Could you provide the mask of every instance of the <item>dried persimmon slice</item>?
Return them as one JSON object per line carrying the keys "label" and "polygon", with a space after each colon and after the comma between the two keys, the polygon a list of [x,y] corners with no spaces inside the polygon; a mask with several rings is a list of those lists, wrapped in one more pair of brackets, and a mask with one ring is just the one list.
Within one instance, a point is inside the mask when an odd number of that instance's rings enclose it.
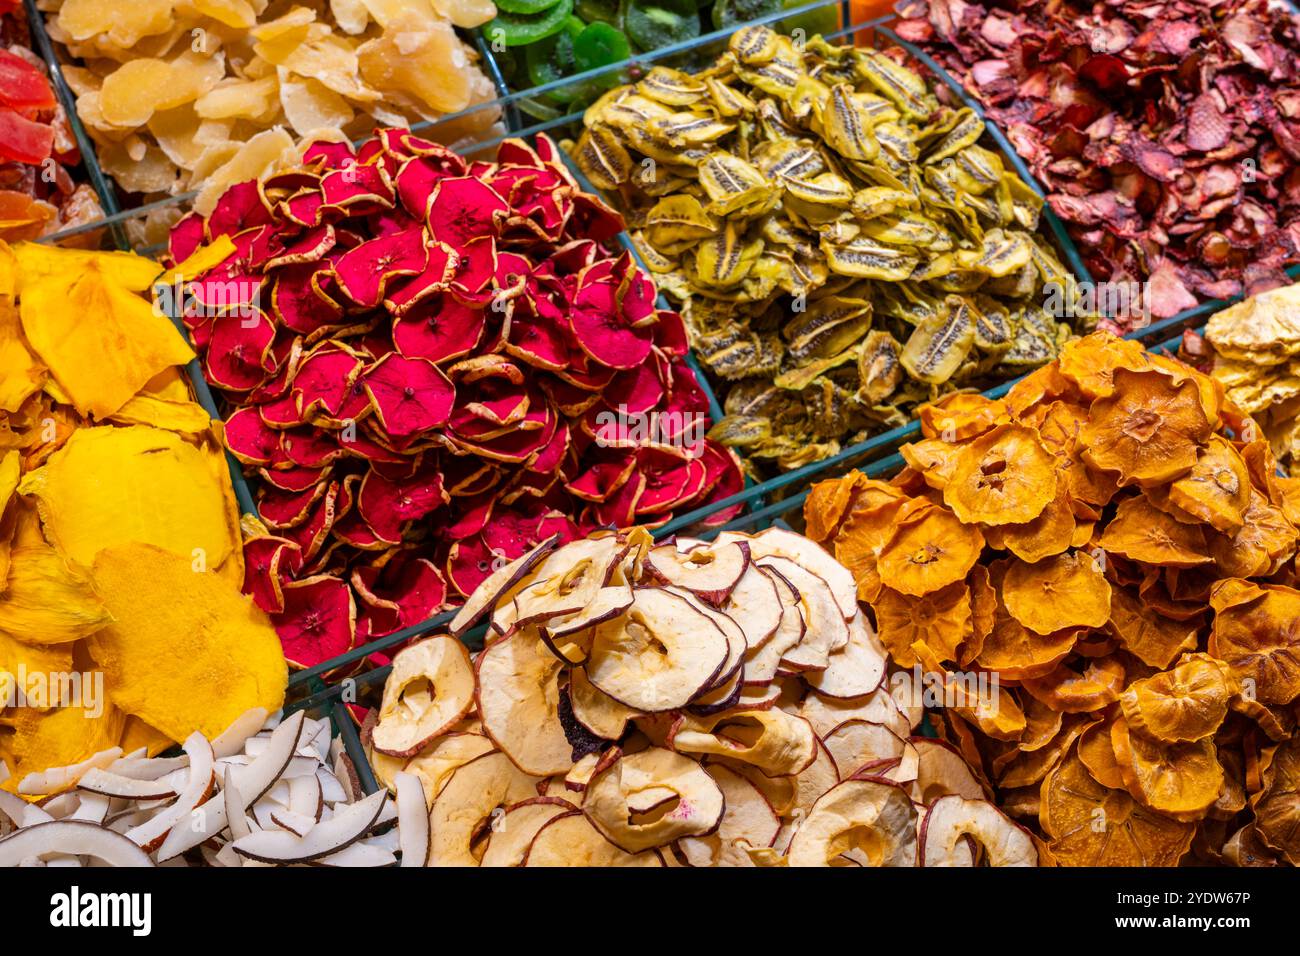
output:
{"label": "dried persimmon slice", "polygon": [[1121,485],[1160,485],[1183,476],[1195,465],[1199,451],[1213,430],[1201,401],[1197,384],[1188,378],[1179,381],[1158,370],[1134,371],[1120,367],[1114,371],[1114,393],[1093,403],[1088,423],[1080,434],[1084,457],[1096,468],[1118,473]]}
{"label": "dried persimmon slice", "polygon": [[1103,332],[1096,332],[1067,343],[1061,352],[1058,365],[1060,373],[1065,379],[1074,383],[1088,400],[1108,397],[1115,392],[1114,375],[1117,370],[1124,369],[1139,371],[1149,366],[1146,350],[1139,341],[1120,338]]}
{"label": "dried persimmon slice", "polygon": [[1067,552],[1033,564],[1016,560],[1007,567],[1000,596],[1008,612],[1022,625],[1037,634],[1045,635],[1068,628],[1098,628],[1105,625],[1110,615],[1111,588],[1096,561],[1089,555],[1079,552]]}
{"label": "dried persimmon slice", "polygon": [[1164,616],[1125,588],[1116,587],[1112,589],[1111,616],[1106,627],[1121,643],[1126,650],[1151,667],[1166,668],[1181,652],[1195,648],[1199,630],[1200,618],[1189,621],[1178,621]]}
{"label": "dried persimmon slice", "polygon": [[1231,442],[1221,436],[1213,435],[1190,472],[1169,486],[1168,501],[1186,513],[1211,526],[1217,531],[1227,533],[1241,527],[1251,499],[1252,487],[1247,466]]}
{"label": "dried persimmon slice", "polygon": [[950,394],[934,402],[922,406],[916,411],[920,420],[922,433],[928,439],[934,439],[949,443],[961,442],[978,436],[1008,418],[1006,401],[990,399],[978,393],[963,392]]}
{"label": "dried persimmon slice", "polygon": [[1107,718],[1088,727],[1080,738],[1078,756],[1094,779],[1103,786],[1113,789],[1124,789],[1123,779],[1110,739],[1112,718]]}
{"label": "dried persimmon slice", "polygon": [[1080,759],[1076,748],[1044,778],[1040,793],[1040,823],[1050,839],[1049,847],[1057,862],[1065,866],[1164,867],[1176,865],[1189,848],[1196,831],[1195,825],[1173,820],[1145,808],[1124,790],[1105,787],[1094,779]]}
{"label": "dried persimmon slice", "polygon": [[1105,551],[1147,564],[1169,567],[1190,568],[1212,563],[1203,529],[1200,525],[1184,524],[1152,504],[1144,497],[1129,497],[1120,503],[1115,516],[1106,527],[1098,544]]}
{"label": "dried persimmon slice", "polygon": [[1226,719],[1230,694],[1229,683],[1218,660],[1203,654],[1195,654],[1187,657],[1175,668],[1132,683],[1120,697],[1121,708],[1131,730],[1160,741],[1172,743],[1200,740],[1215,733]]}
{"label": "dried persimmon slice", "polygon": [[1214,741],[1208,738],[1191,742],[1171,744],[1155,740],[1133,731],[1123,717],[1116,717],[1111,727],[1111,742],[1120,771],[1129,792],[1146,806],[1174,819],[1199,820],[1216,800],[1223,788],[1225,775],[1217,759]]}
{"label": "dried persimmon slice", "polygon": [[963,446],[943,491],[944,502],[964,523],[989,525],[1022,524],[1035,519],[1054,497],[1058,478],[1053,455],[1042,443],[1036,430],[1019,424],[1008,424],[998,426]]}
{"label": "dried persimmon slice", "polygon": [[1057,493],[1038,517],[1024,524],[994,526],[985,531],[986,540],[991,547],[1008,550],[1023,561],[1031,563],[1062,553],[1071,547],[1076,528],[1076,519],[1071,505],[1067,481],[1058,481]]}
{"label": "dried persimmon slice", "polygon": [[977,560],[984,546],[984,539],[978,527],[964,524],[951,512],[924,499],[916,499],[898,512],[895,530],[876,554],[877,568],[882,584],[906,594],[921,596],[963,579]]}
{"label": "dried persimmon slice", "polygon": [[1259,837],[1271,848],[1281,853],[1293,866],[1300,865],[1300,744],[1294,739],[1279,748],[1274,754],[1272,762],[1265,774],[1265,787],[1255,805],[1256,823]]}
{"label": "dried persimmon slice", "polygon": [[918,598],[883,587],[871,604],[876,616],[878,635],[897,664],[904,667],[912,667],[917,661],[912,645],[918,641],[925,643],[942,660],[956,660],[958,647],[972,635],[972,619],[970,593],[965,583],[959,581]]}
{"label": "dried persimmon slice", "polygon": [[1085,659],[1082,672],[1063,663],[1044,677],[1022,679],[1022,686],[1030,695],[1050,708],[1066,713],[1092,713],[1100,710],[1120,699],[1126,677],[1126,673],[1122,663],[1112,658]]}
{"label": "dried persimmon slice", "polygon": [[1280,585],[1259,585],[1239,579],[1226,579],[1215,585],[1209,600],[1216,614],[1207,649],[1210,655],[1224,662],[1232,678],[1241,683],[1249,682],[1250,697],[1264,704],[1289,705],[1300,695],[1300,599],[1300,591]]}

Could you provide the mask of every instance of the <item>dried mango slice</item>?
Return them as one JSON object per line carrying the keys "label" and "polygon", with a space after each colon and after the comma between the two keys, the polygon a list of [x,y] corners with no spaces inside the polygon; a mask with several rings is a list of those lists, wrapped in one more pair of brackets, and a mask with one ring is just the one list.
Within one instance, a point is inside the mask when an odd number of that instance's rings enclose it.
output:
{"label": "dried mango slice", "polygon": [[1098,543],[1101,550],[1147,564],[1180,568],[1193,568],[1212,563],[1202,526],[1182,523],[1150,503],[1145,497],[1137,496],[1123,500]]}
{"label": "dried mango slice", "polygon": [[1015,560],[1007,567],[1000,598],[1013,618],[1035,633],[1045,635],[1068,628],[1098,628],[1105,625],[1110,616],[1111,588],[1092,556],[1078,552],[1068,552],[1033,564]]}
{"label": "dried mango slice", "polygon": [[7,586],[0,594],[0,631],[6,631],[31,644],[59,644],[74,641],[90,635],[108,623],[110,619],[89,578],[79,570],[70,567],[54,549],[39,543],[15,547],[11,552]]}
{"label": "dried mango slice", "polygon": [[1288,705],[1300,695],[1300,633],[1294,625],[1300,618],[1300,591],[1280,585],[1259,585],[1239,579],[1226,579],[1217,583],[1211,591],[1210,603],[1216,614],[1207,647],[1209,654],[1225,663],[1232,678],[1238,682],[1250,681],[1251,697],[1264,704]]}
{"label": "dried mango slice", "polygon": [[101,550],[93,563],[92,578],[115,622],[88,639],[89,652],[105,674],[105,687],[114,704],[124,712],[139,717],[174,740],[182,740],[196,730],[213,737],[251,707],[280,708],[288,679],[279,640],[266,615],[232,584],[213,572],[195,572],[190,560],[149,544],[134,542]]}
{"label": "dried mango slice", "polygon": [[17,766],[14,775],[2,786],[11,792],[28,773],[38,773],[50,768],[69,766],[116,747],[123,734],[126,716],[108,700],[87,700],[83,703],[71,703],[40,713],[31,708],[16,708],[11,746]]}
{"label": "dried mango slice", "polygon": [[950,512],[923,499],[915,499],[897,513],[894,534],[881,546],[876,559],[877,572],[883,584],[905,594],[921,596],[963,579],[977,560],[984,544],[983,536],[977,527],[965,525]]}
{"label": "dried mango slice", "polygon": [[0,301],[0,411],[16,412],[29,397],[40,390],[48,376],[48,371],[28,347],[22,336],[18,310],[8,302]]}
{"label": "dried mango slice", "polygon": [[[27,709],[43,712],[70,702],[62,700],[58,693],[60,688],[52,687],[47,680],[39,686],[22,686],[21,675],[55,675],[71,673],[73,665],[73,645],[69,643],[55,644],[39,644],[23,640],[5,631],[0,631],[0,674],[9,674],[9,679],[0,678],[0,683],[9,683],[10,687],[22,690],[27,697]],[[8,706],[11,696],[0,697],[0,702]]]}
{"label": "dried mango slice", "polygon": [[965,523],[994,525],[1023,524],[1037,518],[1055,495],[1057,479],[1054,456],[1043,446],[1035,430],[1017,424],[1007,424],[995,428],[962,447],[943,494],[944,503]]}
{"label": "dried mango slice", "polygon": [[1042,782],[1040,822],[1049,838],[1049,849],[1058,862],[1067,866],[1175,866],[1189,849],[1196,830],[1194,824],[1178,822],[1148,809],[1123,790],[1105,787],[1094,779],[1078,756],[1076,747]]}
{"label": "dried mango slice", "polygon": [[940,660],[955,660],[958,648],[972,633],[970,596],[966,585],[960,581],[919,597],[914,597],[883,587],[871,604],[876,616],[878,635],[897,664],[903,667],[912,667],[918,660],[912,645],[919,641],[927,645]]}
{"label": "dried mango slice", "polygon": [[1148,807],[1176,819],[1198,819],[1218,797],[1224,785],[1224,772],[1217,759],[1215,743],[1208,738],[1192,742],[1169,744],[1153,740],[1131,730],[1125,718],[1117,717],[1111,727],[1111,742],[1121,774],[1130,793]]}
{"label": "dried mango slice", "polygon": [[1219,663],[1206,655],[1191,655],[1176,667],[1130,684],[1120,698],[1122,711],[1131,731],[1168,743],[1196,741],[1214,734],[1226,718],[1230,694],[1228,682]]}
{"label": "dried mango slice", "polygon": [[148,381],[168,366],[183,365],[193,358],[193,352],[167,320],[155,312],[149,302],[119,284],[101,261],[93,258],[79,271],[25,284],[20,303],[23,330],[35,353],[40,357],[81,414],[103,418],[115,412]]}
{"label": "dried mango slice", "polygon": [[1247,466],[1234,446],[1225,438],[1215,435],[1201,452],[1196,463],[1187,475],[1172,483],[1169,488],[1169,501],[1186,513],[1208,524],[1218,531],[1227,533],[1241,527],[1251,499],[1252,487]]}
{"label": "dried mango slice", "polygon": [[26,474],[19,487],[20,493],[36,496],[47,535],[63,556],[87,568],[101,549],[130,542],[147,542],[169,550],[210,569],[219,567],[238,547],[238,512],[221,457],[196,448],[174,433],[144,426],[77,429],[43,467]]}
{"label": "dried mango slice", "polygon": [[1211,434],[1212,425],[1201,402],[1198,385],[1188,377],[1180,380],[1157,370],[1134,371],[1121,367],[1113,372],[1114,392],[1092,404],[1088,423],[1080,435],[1084,458],[1096,468],[1117,473],[1121,485],[1153,486],[1177,479],[1189,472],[1196,463],[1199,451]]}

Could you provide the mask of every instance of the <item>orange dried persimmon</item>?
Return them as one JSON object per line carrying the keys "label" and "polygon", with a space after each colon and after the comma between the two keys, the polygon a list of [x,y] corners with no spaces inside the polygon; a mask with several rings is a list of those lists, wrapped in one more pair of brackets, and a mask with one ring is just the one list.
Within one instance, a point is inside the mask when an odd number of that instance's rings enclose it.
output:
{"label": "orange dried persimmon", "polygon": [[1167,375],[1176,382],[1190,381],[1196,386],[1198,397],[1207,420],[1213,425],[1217,425],[1221,419],[1225,401],[1225,388],[1218,379],[1204,374],[1175,358],[1157,353],[1152,353],[1147,356],[1151,366]]}
{"label": "orange dried persimmon", "polygon": [[1059,457],[1069,455],[1076,446],[1079,433],[1088,419],[1089,409],[1085,406],[1063,401],[1056,401],[1045,407],[1043,415],[1035,425],[1041,441],[1051,451]]}
{"label": "orange dried persimmon", "polygon": [[912,499],[905,497],[897,497],[875,506],[853,510],[842,524],[834,539],[834,553],[837,560],[853,574],[858,586],[858,595],[861,600],[871,601],[881,586],[877,568],[877,556],[880,549],[892,536],[897,516]]}
{"label": "orange dried persimmon", "polygon": [[1110,738],[1112,717],[1096,722],[1085,730],[1079,741],[1078,756],[1094,779],[1103,786],[1115,789],[1124,789],[1123,778],[1114,753]]}
{"label": "orange dried persimmon", "polygon": [[1079,635],[1078,629],[1069,628],[1046,635],[1039,635],[1029,630],[1008,613],[1004,605],[999,600],[992,630],[985,639],[979,653],[972,663],[982,668],[997,672],[1006,679],[1019,680],[1027,677],[1040,676],[1051,671],[1070,653]]}
{"label": "orange dried persimmon", "polygon": [[1018,741],[1026,727],[1027,721],[1024,713],[1010,689],[1000,685],[994,685],[992,693],[972,692],[968,684],[950,675],[945,679],[945,693],[954,701],[953,708],[963,719],[977,727],[983,734],[996,740],[1007,741]]}
{"label": "orange dried persimmon", "polygon": [[946,484],[956,463],[956,452],[952,446],[938,439],[926,439],[901,446],[899,452],[908,466],[921,475],[928,486],[941,491]]}
{"label": "orange dried persimmon", "polygon": [[869,480],[865,474],[855,471],[842,478],[818,482],[812,486],[804,506],[804,513],[807,536],[820,543],[832,537],[847,513],[860,484]]}
{"label": "orange dried persimmon", "polygon": [[1134,682],[1120,696],[1121,710],[1130,730],[1155,740],[1170,743],[1197,741],[1215,734],[1226,718],[1230,693],[1228,682],[1218,662],[1205,654],[1190,655],[1174,668]]}
{"label": "orange dried persimmon", "polygon": [[1264,787],[1255,803],[1256,825],[1259,835],[1269,847],[1280,853],[1294,866],[1300,866],[1300,741],[1293,739],[1277,749],[1270,765],[1264,774]]}
{"label": "orange dried persimmon", "polygon": [[1114,394],[1095,401],[1090,410],[1089,421],[1079,433],[1085,459],[1096,468],[1118,474],[1120,485],[1158,485],[1180,478],[1195,465],[1199,451],[1214,429],[1202,406],[1197,384],[1189,379],[1179,381],[1158,370],[1135,371],[1121,368],[1114,371]]}
{"label": "orange dried persimmon", "polygon": [[998,426],[963,446],[957,456],[956,464],[943,491],[944,502],[964,523],[993,525],[1022,524],[1035,519],[1055,496],[1058,478],[1053,455],[1042,443],[1034,429],[1022,425],[1008,424]]}
{"label": "orange dried persimmon", "polygon": [[970,596],[972,623],[972,632],[966,643],[960,649],[958,663],[963,667],[968,667],[974,659],[978,657],[982,650],[984,642],[993,629],[997,608],[997,595],[991,584],[987,569],[982,565],[976,565],[971,571],[967,580]]}
{"label": "orange dried persimmon", "polygon": [[936,401],[919,407],[917,412],[924,437],[950,443],[962,442],[980,435],[999,423],[1008,419],[1006,401],[990,399],[978,393],[968,392],[953,392]]}
{"label": "orange dried persimmon", "polygon": [[1145,806],[1175,819],[1190,820],[1200,819],[1218,797],[1224,785],[1224,772],[1217,759],[1214,741],[1210,737],[1197,741],[1172,744],[1154,740],[1131,730],[1125,718],[1116,716],[1111,728],[1111,742],[1118,765],[1128,791]]}
{"label": "orange dried persimmon", "polygon": [[1234,578],[1221,581],[1212,590],[1210,602],[1215,614],[1207,649],[1209,654],[1225,663],[1231,678],[1247,688],[1247,695],[1263,704],[1290,705],[1300,694],[1300,591],[1280,585],[1260,585]]}
{"label": "orange dried persimmon", "polygon": [[1149,367],[1149,360],[1145,349],[1140,342],[1120,338],[1104,332],[1095,332],[1087,336],[1068,342],[1063,348],[1059,357],[1059,371],[1064,378],[1073,383],[1088,400],[1108,397],[1115,391],[1114,374],[1118,369],[1141,370]]}
{"label": "orange dried persimmon", "polygon": [[1072,717],[1064,723],[1059,732],[1043,746],[1034,750],[1026,750],[1020,745],[1012,752],[1002,768],[995,767],[993,771],[999,775],[998,788],[1016,788],[1038,784],[1063,757],[1083,732],[1087,723],[1086,718]]}
{"label": "orange dried persimmon", "polygon": [[1120,698],[1126,676],[1123,664],[1113,658],[1083,658],[1084,668],[1081,672],[1064,663],[1042,677],[1022,679],[1021,685],[1026,692],[1049,708],[1065,713],[1093,713],[1106,707]]}
{"label": "orange dried persimmon", "polygon": [[983,536],[978,527],[962,523],[953,513],[924,499],[914,499],[898,511],[894,531],[879,550],[876,557],[877,571],[883,585],[913,596],[921,596],[963,579],[977,560],[984,546]]}
{"label": "orange dried persimmon", "polygon": [[1114,588],[1112,592],[1111,615],[1107,628],[1121,643],[1126,650],[1147,665],[1164,669],[1181,653],[1195,647],[1199,629],[1199,619],[1189,622],[1180,622],[1164,616],[1124,588]]}
{"label": "orange dried persimmon", "polygon": [[1168,501],[1188,514],[1221,532],[1229,532],[1241,527],[1251,498],[1252,487],[1247,466],[1231,442],[1215,434],[1202,451],[1190,473],[1169,485]]}
{"label": "orange dried persimmon", "polygon": [[1090,555],[1071,551],[1031,564],[1017,559],[1009,564],[1002,585],[1001,598],[1008,611],[1020,624],[1037,634],[1045,635],[1068,628],[1098,628],[1105,625],[1110,615],[1111,588],[1098,564]]}
{"label": "orange dried persimmon", "polygon": [[1004,400],[1008,413],[1014,418],[1020,419],[1025,413],[1057,398],[1077,394],[1074,385],[1060,373],[1057,363],[1053,362],[1037,369],[1014,384],[1008,392]]}
{"label": "orange dried persimmon", "polygon": [[1050,839],[1048,847],[1059,863],[1066,866],[1165,867],[1176,865],[1190,847],[1196,829],[1194,825],[1175,821],[1142,806],[1125,790],[1106,787],[1093,778],[1079,757],[1076,748],[1044,778],[1040,793],[1040,823]]}
{"label": "orange dried persimmon", "polygon": [[987,543],[995,549],[1007,550],[1023,561],[1031,563],[1062,553],[1070,548],[1076,527],[1076,520],[1071,505],[1068,491],[1064,482],[1060,482],[1055,496],[1038,517],[1024,524],[993,526],[985,532]]}
{"label": "orange dried persimmon", "polygon": [[1212,563],[1203,527],[1183,523],[1156,507],[1144,496],[1133,496],[1123,500],[1099,540],[1100,549],[1149,565],[1189,568]]}
{"label": "orange dried persimmon", "polygon": [[877,634],[898,664],[903,667],[911,667],[918,661],[912,645],[919,641],[927,645],[942,660],[956,660],[958,646],[971,635],[971,605],[969,591],[965,583],[960,581],[920,597],[906,595],[883,586],[871,604],[876,616]]}
{"label": "orange dried persimmon", "polygon": [[1035,751],[1047,745],[1057,738],[1061,730],[1063,718],[1063,712],[1053,710],[1031,695],[1026,695],[1022,708],[1026,718],[1026,728],[1017,744],[1019,751]]}
{"label": "orange dried persimmon", "polygon": [[1208,551],[1223,577],[1245,577],[1268,576],[1276,572],[1279,565],[1290,559],[1296,550],[1298,533],[1282,510],[1274,505],[1260,492],[1252,489],[1250,503],[1245,512],[1243,526],[1229,535],[1209,535]]}

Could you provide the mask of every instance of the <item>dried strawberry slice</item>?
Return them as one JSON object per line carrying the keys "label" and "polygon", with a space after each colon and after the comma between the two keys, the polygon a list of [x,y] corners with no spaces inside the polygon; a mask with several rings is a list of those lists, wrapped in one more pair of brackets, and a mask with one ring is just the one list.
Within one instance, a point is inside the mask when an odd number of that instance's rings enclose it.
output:
{"label": "dried strawberry slice", "polygon": [[218,317],[212,322],[204,362],[207,376],[213,384],[230,391],[249,391],[262,383],[276,369],[271,347],[275,334],[274,326],[264,313],[259,311],[252,315],[242,316],[234,313]]}
{"label": "dried strawberry slice", "polygon": [[345,253],[334,264],[333,273],[340,289],[355,304],[364,308],[373,308],[379,305],[389,282],[397,276],[416,275],[426,268],[429,258],[426,234],[422,228],[416,228],[366,241]]}
{"label": "dried strawberry slice", "polygon": [[243,551],[245,572],[242,590],[246,594],[250,594],[257,605],[269,613],[278,613],[284,611],[283,584],[302,569],[302,553],[296,544],[283,537],[263,535],[250,538],[245,542]]}
{"label": "dried strawberry slice", "polygon": [[281,641],[285,656],[293,667],[311,667],[343,654],[353,647],[356,633],[356,609],[352,591],[343,580],[325,575],[317,575],[284,585],[284,611],[273,616],[272,620]]}
{"label": "dried strawberry slice", "polygon": [[436,363],[462,358],[475,350],[483,336],[485,325],[483,310],[464,305],[449,296],[440,296],[423,301],[394,321],[392,333],[395,346],[406,357],[421,358]]}
{"label": "dried strawberry slice", "polygon": [[433,363],[421,358],[408,358],[395,352],[385,356],[364,373],[363,380],[380,421],[389,435],[400,438],[445,426],[449,420],[455,400],[455,388],[445,374]]}
{"label": "dried strawberry slice", "polygon": [[436,183],[424,215],[435,238],[458,250],[464,249],[469,240],[495,234],[500,221],[509,214],[509,204],[485,182],[468,176],[443,178]]}
{"label": "dried strawberry slice", "polygon": [[266,426],[256,407],[245,407],[236,411],[227,418],[223,426],[225,445],[240,462],[248,465],[259,466],[270,464],[275,452],[280,447],[281,433]]}

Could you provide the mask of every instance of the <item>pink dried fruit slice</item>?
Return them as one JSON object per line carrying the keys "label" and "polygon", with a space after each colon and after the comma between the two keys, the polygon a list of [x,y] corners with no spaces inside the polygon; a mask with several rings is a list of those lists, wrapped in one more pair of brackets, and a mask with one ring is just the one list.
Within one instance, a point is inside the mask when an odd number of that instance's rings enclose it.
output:
{"label": "pink dried fruit slice", "polygon": [[364,373],[363,380],[380,421],[387,432],[394,437],[405,437],[445,426],[449,420],[455,400],[455,388],[445,374],[433,363],[421,358],[409,358],[391,352]]}
{"label": "pink dried fruit slice", "polygon": [[266,204],[264,194],[256,180],[250,180],[230,186],[221,196],[206,222],[206,228],[209,241],[221,235],[233,236],[250,228],[264,225],[272,222],[272,215]]}
{"label": "pink dried fruit slice", "polygon": [[330,210],[346,212],[350,216],[364,215],[392,206],[394,199],[393,189],[386,176],[378,166],[365,164],[359,161],[344,160],[342,165],[323,176],[320,185],[325,206]]}
{"label": "pink dried fruit slice", "polygon": [[246,407],[236,411],[226,419],[223,429],[226,446],[239,461],[248,465],[261,466],[270,464],[275,452],[280,446],[281,433],[268,427],[262,419],[256,407]]}
{"label": "pink dried fruit slice", "polygon": [[366,241],[344,253],[333,266],[334,277],[342,292],[354,303],[363,308],[376,308],[382,300],[388,283],[397,277],[415,275],[424,271],[429,261],[428,240],[423,229],[418,227]]}
{"label": "pink dried fruit slice", "polygon": [[249,391],[260,384],[275,371],[271,348],[275,333],[274,325],[262,312],[247,316],[230,314],[217,317],[212,323],[204,364],[207,376],[213,384],[230,391]]}
{"label": "pink dried fruit slice", "polygon": [[344,309],[331,299],[319,293],[313,280],[318,271],[317,265],[310,263],[304,265],[277,269],[275,283],[271,291],[271,305],[273,314],[290,330],[307,336],[325,327],[341,324]]}
{"label": "pink dried fruit slice", "polygon": [[459,264],[459,257],[453,249],[444,243],[434,241],[426,248],[427,260],[421,272],[410,279],[398,281],[391,284],[385,299],[385,305],[392,314],[399,316],[416,307],[427,299],[450,288]]}
{"label": "pink dried fruit slice", "polygon": [[435,186],[425,211],[425,218],[436,239],[458,250],[463,249],[470,240],[495,233],[498,221],[509,214],[509,204],[487,184],[472,177],[449,177],[439,180]]}
{"label": "pink dried fruit slice", "polygon": [[261,536],[247,539],[244,546],[245,573],[242,593],[250,594],[257,605],[269,613],[281,613],[284,609],[283,584],[302,569],[302,554],[297,545],[286,538],[273,536]]}
{"label": "pink dried fruit slice", "polygon": [[492,551],[480,535],[452,543],[446,563],[446,577],[451,586],[458,592],[462,599],[469,597],[474,591],[492,572],[499,562],[508,561],[505,557]]}
{"label": "pink dried fruit slice", "polygon": [[291,381],[291,392],[305,420],[310,420],[315,412],[322,411],[332,416],[339,416],[344,406],[352,383],[360,373],[364,363],[349,350],[327,343],[304,356]]}
{"label": "pink dried fruit slice", "polygon": [[287,658],[292,666],[303,668],[317,665],[345,653],[353,647],[356,631],[356,607],[351,588],[340,579],[323,575],[319,575],[286,584],[283,589],[285,609],[272,618]]}
{"label": "pink dried fruit slice", "polygon": [[404,356],[441,363],[461,358],[473,352],[483,337],[485,326],[484,310],[464,305],[449,296],[436,296],[421,302],[396,320],[393,325],[393,342]]}
{"label": "pink dried fruit slice", "polygon": [[314,428],[302,428],[282,432],[280,442],[286,460],[296,466],[308,468],[320,467],[340,458],[345,453],[331,434]]}

